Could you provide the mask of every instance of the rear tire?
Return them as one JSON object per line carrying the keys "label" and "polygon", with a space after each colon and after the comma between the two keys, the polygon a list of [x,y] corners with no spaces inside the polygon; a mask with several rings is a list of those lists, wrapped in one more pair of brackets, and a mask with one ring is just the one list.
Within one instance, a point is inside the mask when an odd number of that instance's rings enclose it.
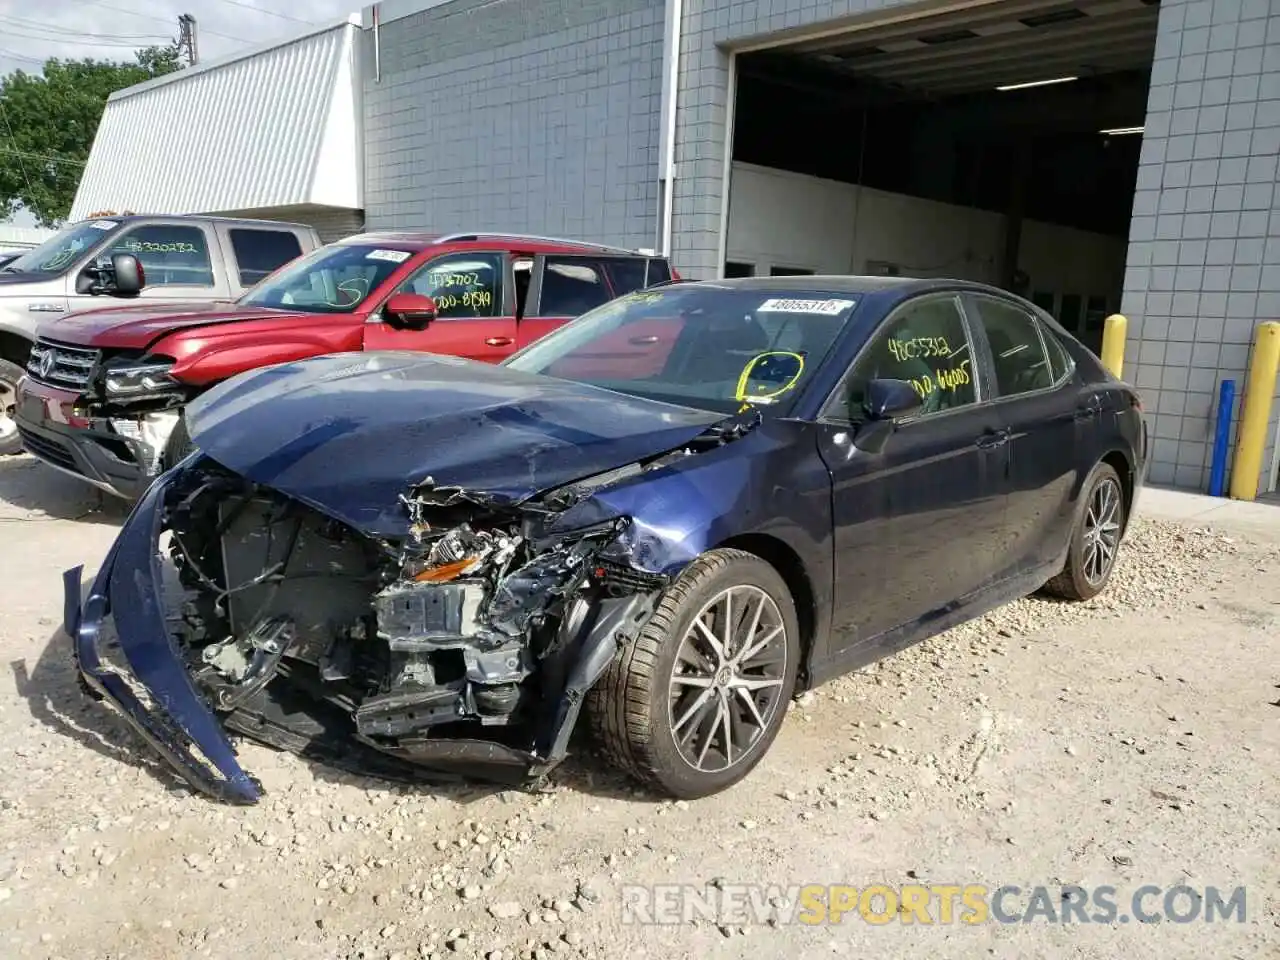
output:
{"label": "rear tire", "polygon": [[1066,560],[1063,571],[1046,583],[1043,589],[1049,595],[1072,601],[1088,600],[1099,594],[1107,585],[1113,572],[1126,522],[1126,506],[1123,488],[1116,470],[1104,462],[1095,467],[1083,488]]}
{"label": "rear tire", "polygon": [[16,390],[18,381],[23,377],[24,371],[19,365],[0,358],[0,456],[9,456],[21,453],[23,449],[21,440],[13,416],[16,404]]}
{"label": "rear tire", "polygon": [[596,738],[610,762],[646,785],[677,798],[692,799],[722,791],[745,777],[767,752],[781,727],[795,685],[800,655],[799,628],[793,600],[779,573],[761,558],[736,549],[716,549],[696,558],[666,590],[656,611],[637,638],[620,651],[589,695],[586,710]]}

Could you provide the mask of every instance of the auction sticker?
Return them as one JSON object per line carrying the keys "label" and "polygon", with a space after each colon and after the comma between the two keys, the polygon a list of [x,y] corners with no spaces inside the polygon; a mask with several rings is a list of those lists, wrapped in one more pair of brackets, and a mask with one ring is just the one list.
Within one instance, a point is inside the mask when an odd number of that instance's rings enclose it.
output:
{"label": "auction sticker", "polygon": [[776,299],[768,299],[757,308],[757,312],[774,312],[803,313],[830,316],[836,316],[854,305],[855,301],[843,299],[814,300],[810,299]]}
{"label": "auction sticker", "polygon": [[410,252],[386,249],[377,249],[370,252],[366,255],[366,259],[371,260],[377,260],[395,263],[402,263],[410,257]]}

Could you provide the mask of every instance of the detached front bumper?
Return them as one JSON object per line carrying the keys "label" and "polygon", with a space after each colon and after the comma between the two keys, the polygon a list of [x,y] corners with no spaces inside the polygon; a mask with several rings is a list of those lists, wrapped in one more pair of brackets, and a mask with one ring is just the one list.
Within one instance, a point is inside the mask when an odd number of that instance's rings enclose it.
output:
{"label": "detached front bumper", "polygon": [[[190,678],[166,622],[157,545],[160,532],[162,503],[171,475],[159,477],[138,502],[98,572],[87,597],[82,604],[82,566],[64,572],[64,628],[72,640],[76,668],[89,688],[116,708],[139,734],[151,744],[193,787],[228,803],[255,804],[263,793],[260,784],[240,767],[228,737]],[[129,673],[102,659],[104,621],[111,615]],[[144,705],[136,688],[140,686],[155,707]]]}

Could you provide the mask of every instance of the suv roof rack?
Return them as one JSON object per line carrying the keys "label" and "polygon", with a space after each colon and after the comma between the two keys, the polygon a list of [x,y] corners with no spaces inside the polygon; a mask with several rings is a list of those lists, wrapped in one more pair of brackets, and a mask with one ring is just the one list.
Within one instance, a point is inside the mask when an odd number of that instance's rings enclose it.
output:
{"label": "suv roof rack", "polygon": [[567,239],[566,238],[517,233],[484,231],[467,231],[443,235],[436,238],[435,243],[460,242],[488,240],[511,241],[526,241],[564,245],[588,250],[639,256],[657,257],[659,255],[607,244]]}

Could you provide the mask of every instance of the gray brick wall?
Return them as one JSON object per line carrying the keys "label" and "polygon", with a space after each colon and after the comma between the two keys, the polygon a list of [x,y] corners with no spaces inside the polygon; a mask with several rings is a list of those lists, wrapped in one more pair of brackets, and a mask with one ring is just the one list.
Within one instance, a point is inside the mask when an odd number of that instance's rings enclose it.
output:
{"label": "gray brick wall", "polygon": [[[1151,418],[1153,439],[1151,481],[1207,490],[1220,380],[1236,379],[1232,450],[1244,392],[1251,340],[1258,322],[1280,318],[1280,195],[1276,183],[1280,136],[1280,6],[1273,0],[1164,0],[1161,9],[1131,233],[1122,310],[1130,319],[1125,375],[1140,389]],[[1277,408],[1274,404],[1260,486],[1269,487]]]}
{"label": "gray brick wall", "polygon": [[655,246],[658,208],[658,159],[664,0],[528,0],[519,4],[458,0],[387,23],[381,27],[381,80],[373,79],[372,31],[364,32],[366,220],[369,229],[414,228],[442,231],[488,229],[552,234],[642,247]]}

